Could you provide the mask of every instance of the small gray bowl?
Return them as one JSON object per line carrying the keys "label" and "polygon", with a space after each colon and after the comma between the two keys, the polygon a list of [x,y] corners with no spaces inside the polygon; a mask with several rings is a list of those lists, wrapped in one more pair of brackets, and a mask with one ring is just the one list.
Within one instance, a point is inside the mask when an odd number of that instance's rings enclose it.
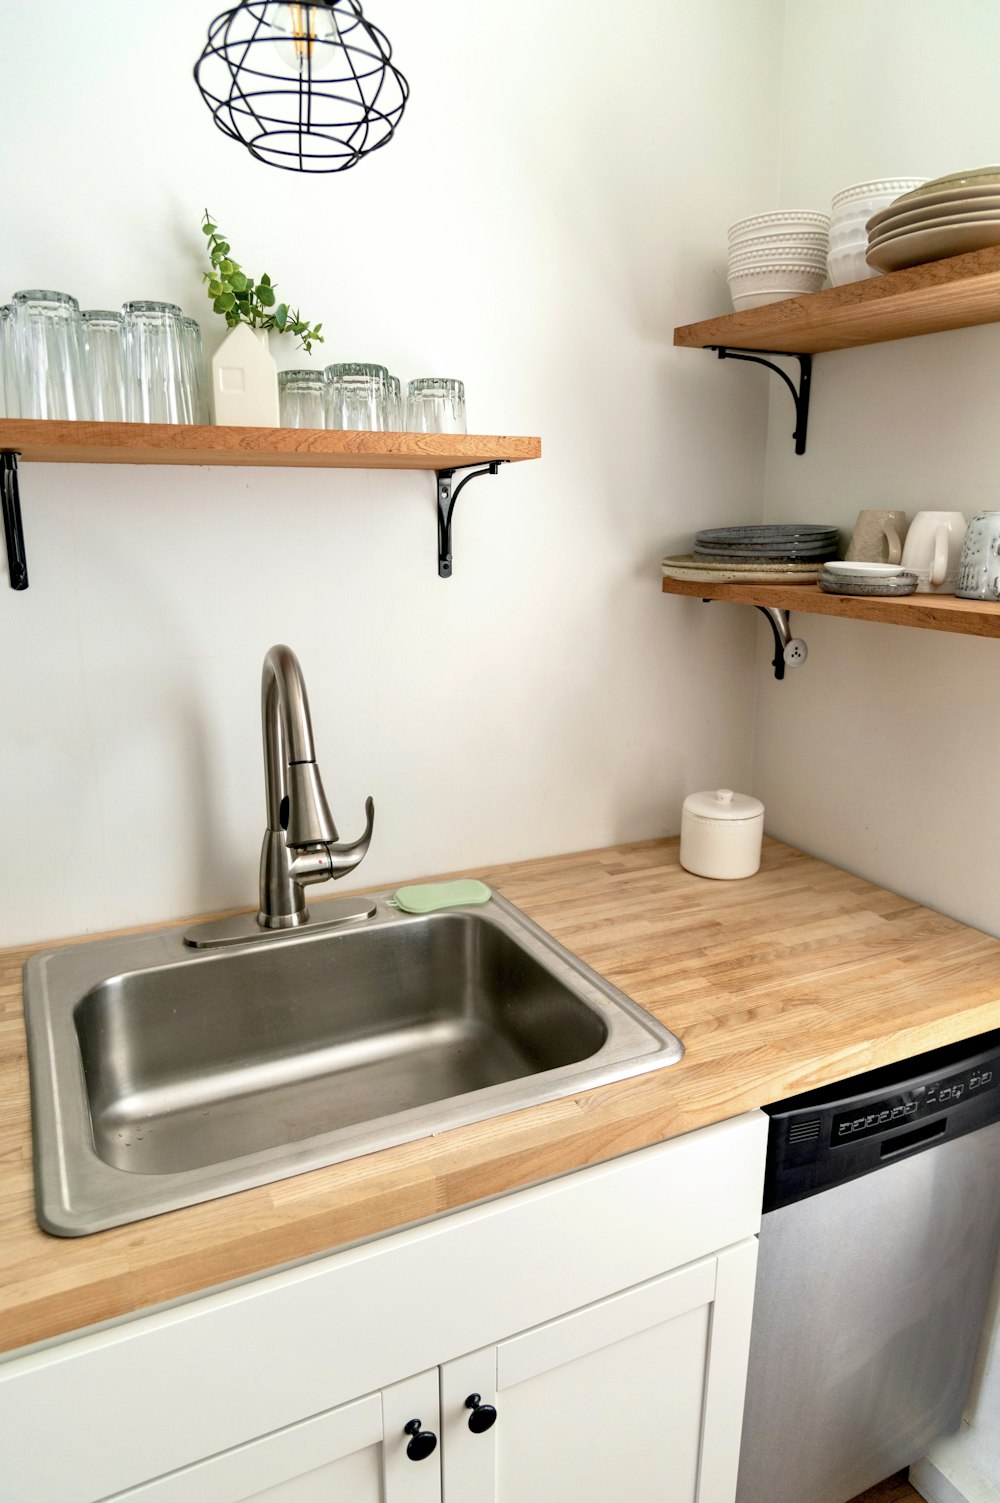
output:
{"label": "small gray bowl", "polygon": [[909,595],[916,591],[918,580],[916,574],[906,571],[890,576],[873,576],[865,574],[852,575],[845,573],[833,573],[821,568],[817,580],[820,589],[827,593],[849,596],[884,597],[897,597]]}

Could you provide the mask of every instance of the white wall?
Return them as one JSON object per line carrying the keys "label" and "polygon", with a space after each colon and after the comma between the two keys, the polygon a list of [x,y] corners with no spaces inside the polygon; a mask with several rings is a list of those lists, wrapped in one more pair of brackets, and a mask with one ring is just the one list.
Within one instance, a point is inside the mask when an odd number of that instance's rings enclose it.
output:
{"label": "white wall", "polygon": [[364,795],[376,796],[376,837],[359,884],[677,831],[681,796],[696,784],[747,783],[754,673],[743,622],[661,597],[657,562],[709,514],[721,523],[760,509],[766,390],[671,344],[673,326],[724,307],[724,226],[774,196],[781,1],[626,0],[613,10],[572,0],[470,6],[457,0],[372,0],[413,92],[397,141],[343,177],[309,179],[263,167],[214,129],[189,74],[219,0],[136,6],[129,0],[52,0],[41,26],[33,0],[7,0],[0,21],[6,84],[0,95],[5,223],[0,292],[41,285],[75,292],[84,306],[115,306],[130,295],[174,299],[210,326],[199,283],[200,211],[208,204],[248,269],[268,272],[330,335],[319,360],[379,359],[403,376],[450,373],[466,380],[472,431],[542,434],[545,458],[471,484],[456,510],[454,579],[438,580],[432,479],[428,475],[25,465],[21,476],[31,588],[21,595],[0,587],[0,705],[0,944],[254,902],[263,802],[258,707],[259,663],[272,641],[288,641],[304,663],[327,790],[345,838],[360,830]]}
{"label": "white wall", "polygon": [[[1000,935],[1000,783],[995,772],[1000,737],[1000,655],[993,641],[792,615],[811,648],[807,665],[778,684],[769,676],[761,641],[754,777],[772,834],[992,933]],[[824,207],[840,187],[881,176],[935,175],[997,159],[997,58],[1000,54],[1000,6],[986,0],[788,0],[780,193],[786,207]],[[765,509],[770,518],[830,519],[849,532],[861,507],[956,508],[967,514],[1000,506],[1000,462],[996,446],[1000,329],[987,327],[816,358],[808,451],[801,459],[792,454],[790,402],[782,390],[771,397]],[[959,1446],[964,1474],[979,1476],[983,1501],[1000,1483],[1000,1337],[993,1331],[987,1365]],[[931,1458],[958,1477],[946,1451]]]}

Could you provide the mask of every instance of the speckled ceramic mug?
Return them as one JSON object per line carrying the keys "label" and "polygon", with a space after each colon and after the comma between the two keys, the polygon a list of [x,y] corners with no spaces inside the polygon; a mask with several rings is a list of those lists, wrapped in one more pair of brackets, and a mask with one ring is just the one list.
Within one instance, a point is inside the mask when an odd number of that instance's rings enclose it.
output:
{"label": "speckled ceramic mug", "polygon": [[901,561],[903,543],[907,528],[905,511],[893,509],[867,509],[860,512],[845,555],[846,561],[897,564]]}
{"label": "speckled ceramic mug", "polygon": [[1000,511],[983,511],[972,518],[967,529],[961,557],[955,594],[963,598],[989,600],[1000,600]]}

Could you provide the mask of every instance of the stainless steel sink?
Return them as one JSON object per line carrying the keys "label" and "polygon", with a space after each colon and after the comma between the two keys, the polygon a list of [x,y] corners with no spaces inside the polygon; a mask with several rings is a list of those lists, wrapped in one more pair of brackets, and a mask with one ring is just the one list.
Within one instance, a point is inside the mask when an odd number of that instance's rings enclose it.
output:
{"label": "stainless steel sink", "polygon": [[79,1235],[222,1195],[674,1063],[684,1051],[675,1037],[495,893],[487,904],[421,916],[403,915],[379,897],[373,918],[348,928],[278,935],[266,943],[210,952],[188,950],[177,931],[58,949],[28,961],[25,982],[38,1214],[42,1227],[60,1235]]}

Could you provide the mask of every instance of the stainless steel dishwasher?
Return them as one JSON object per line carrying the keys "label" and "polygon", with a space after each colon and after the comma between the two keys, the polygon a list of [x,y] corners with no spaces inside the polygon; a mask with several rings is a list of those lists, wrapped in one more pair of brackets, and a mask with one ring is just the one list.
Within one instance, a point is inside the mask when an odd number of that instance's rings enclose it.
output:
{"label": "stainless steel dishwasher", "polygon": [[843,1503],[920,1457],[934,1436],[958,1427],[968,1388],[1000,1241],[1000,1030],[765,1107],[771,1119],[737,1503]]}

